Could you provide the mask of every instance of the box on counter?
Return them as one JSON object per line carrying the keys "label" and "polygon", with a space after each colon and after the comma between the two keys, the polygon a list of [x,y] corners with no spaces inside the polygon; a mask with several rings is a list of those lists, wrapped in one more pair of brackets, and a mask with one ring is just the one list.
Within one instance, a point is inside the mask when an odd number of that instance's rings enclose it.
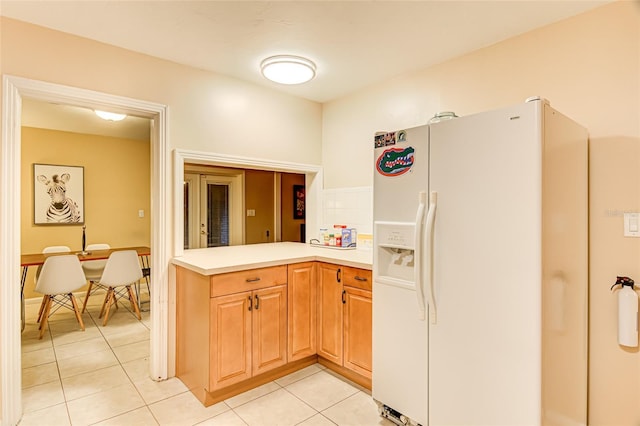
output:
{"label": "box on counter", "polygon": [[355,228],[343,228],[342,231],[342,247],[345,247],[356,246],[357,240],[357,232]]}

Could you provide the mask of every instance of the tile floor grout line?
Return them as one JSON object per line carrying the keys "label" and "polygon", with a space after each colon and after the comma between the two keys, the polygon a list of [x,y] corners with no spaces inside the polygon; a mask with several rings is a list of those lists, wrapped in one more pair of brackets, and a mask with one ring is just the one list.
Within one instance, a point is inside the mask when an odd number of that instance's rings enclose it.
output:
{"label": "tile floor grout line", "polygon": [[[140,391],[133,380],[133,378],[129,375],[124,367],[122,362],[116,353],[114,349],[115,347],[108,340],[106,336],[102,331],[96,322],[96,327],[97,327],[104,340],[109,347],[118,362],[118,364],[127,378],[129,382],[139,396],[143,402],[143,406],[132,409],[122,413],[117,414],[109,418],[101,420],[95,423],[98,423],[120,416],[139,409],[144,407],[150,413],[154,420],[158,425],[160,424],[159,420],[156,418],[153,412],[150,408],[149,405]],[[88,312],[94,322],[95,324],[95,319],[89,310]],[[124,307],[131,315],[132,313],[128,308]],[[142,323],[142,321],[135,318],[138,322]],[[116,305],[118,302],[116,300]]]}
{"label": "tile floor grout line", "polygon": [[[125,369],[124,362],[116,353],[116,348],[124,347],[138,343],[137,339],[138,335],[134,333],[135,341],[129,342],[126,338],[119,339],[114,343],[127,342],[118,346],[114,346],[106,337],[110,335],[105,327],[101,327],[96,321],[97,313],[95,309],[86,311],[90,315],[87,319],[87,324],[93,324],[96,328],[97,334],[106,344],[110,351],[115,357],[117,364],[123,371],[126,377],[126,383],[133,386],[137,395],[141,398],[142,406],[130,409],[121,413],[110,416],[106,418],[93,421],[93,425],[103,422],[109,421],[113,421],[119,417],[127,415],[132,416],[130,413],[140,410],[140,415],[142,415],[150,421],[158,425],[162,425],[163,413],[159,412],[160,418],[150,407],[154,404],[163,402],[184,394],[190,394],[190,390],[185,390],[174,393],[176,391],[173,387],[169,387],[169,391],[160,390],[156,393],[149,394],[153,399],[161,395],[161,399],[155,401],[151,404],[147,403],[141,391],[136,384],[135,378],[139,376],[141,385],[145,386],[142,377],[148,377],[148,374],[143,374],[144,360],[148,359],[148,355],[138,359],[128,360],[127,363],[134,361],[141,361],[129,367],[129,372]],[[228,412],[228,416],[233,416],[244,425],[249,426],[256,426],[252,423],[248,423],[236,410],[261,398],[269,395],[281,389],[285,390],[289,396],[292,396],[303,405],[309,408],[312,414],[304,420],[296,421],[296,425],[301,425],[308,421],[319,414],[325,420],[328,425],[339,426],[344,426],[347,424],[365,424],[356,422],[347,423],[339,423],[329,418],[324,412],[358,394],[363,390],[354,385],[354,392],[320,411],[316,409],[288,389],[290,386],[323,372],[335,377],[334,375],[327,371],[318,364],[319,369],[303,377],[298,378],[284,385],[279,383],[275,380],[267,383],[275,383],[274,390],[247,401],[241,404],[236,407],[232,407],[223,400],[225,410],[204,419],[200,419],[196,422],[185,422],[182,424],[188,424],[197,425],[208,422]],[[55,342],[64,337],[67,333],[65,331],[68,324],[61,323],[56,338],[53,335],[56,328],[47,330],[51,341],[51,346],[56,364],[58,379],[63,392],[66,415],[66,421],[73,425],[66,393],[63,386],[57,349],[63,345],[56,346]],[[137,323],[142,324],[145,330],[150,330],[144,322],[148,319],[147,315],[143,320],[138,320],[129,308],[123,306],[125,317],[119,317],[125,320],[121,322],[119,320],[114,326],[123,327],[122,333],[125,337],[130,332],[125,328],[130,324],[135,324],[131,330],[133,332],[138,331],[142,334]],[[108,329],[114,331],[114,336],[121,332],[116,327]],[[123,360],[132,355],[131,351],[127,354],[123,353]],[[351,384],[349,381],[336,377],[347,383]],[[72,344],[78,342],[70,342],[64,344]],[[60,407],[60,414],[62,415],[62,407]],[[131,318],[125,316],[131,314]]]}
{"label": "tile floor grout line", "polygon": [[[146,407],[154,418],[157,423],[157,419],[153,416],[153,412],[149,409],[145,399],[140,393],[133,380],[126,371],[120,359],[117,355],[114,350],[114,346],[108,341],[107,336],[103,332],[98,321],[97,323],[93,313],[88,308],[86,312],[98,331],[100,335],[102,340],[106,343],[110,350],[113,354],[118,363],[117,365],[120,367],[127,378],[128,382],[132,385],[135,390],[140,397],[144,404],[143,406],[135,408],[95,422],[91,424],[96,424],[101,422],[106,421],[119,416],[141,408]],[[63,393],[65,396],[65,404],[71,421],[68,405],[71,401],[66,398],[66,394],[64,392],[64,385],[63,387]],[[112,367],[111,366],[102,368],[103,369]],[[108,389],[112,389],[115,387],[111,387]],[[57,355],[56,357],[56,364],[57,362]],[[70,342],[72,343],[76,343],[78,342]],[[132,311],[126,309],[130,312]],[[101,392],[105,390],[103,389]]]}

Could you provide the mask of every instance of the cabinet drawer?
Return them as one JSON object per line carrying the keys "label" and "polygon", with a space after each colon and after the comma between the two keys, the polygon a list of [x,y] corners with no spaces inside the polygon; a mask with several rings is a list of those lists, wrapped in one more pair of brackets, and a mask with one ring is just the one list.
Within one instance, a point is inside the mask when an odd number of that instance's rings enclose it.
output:
{"label": "cabinet drawer", "polygon": [[351,267],[343,266],[342,269],[343,285],[362,289],[372,291],[372,272],[369,270],[360,269]]}
{"label": "cabinet drawer", "polygon": [[287,282],[287,265],[254,269],[216,275],[211,276],[210,281],[210,297],[214,297],[222,295],[231,294],[239,292],[248,291],[284,284]]}

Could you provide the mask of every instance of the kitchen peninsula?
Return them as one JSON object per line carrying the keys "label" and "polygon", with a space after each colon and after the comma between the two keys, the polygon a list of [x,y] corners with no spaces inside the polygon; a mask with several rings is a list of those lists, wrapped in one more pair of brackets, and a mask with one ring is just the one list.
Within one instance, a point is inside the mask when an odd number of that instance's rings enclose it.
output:
{"label": "kitchen peninsula", "polygon": [[204,405],[210,405],[317,362],[367,388],[371,388],[371,320],[372,282],[371,278],[372,252],[364,249],[344,250],[316,247],[300,243],[285,242],[188,250],[171,261],[176,267],[176,374]]}

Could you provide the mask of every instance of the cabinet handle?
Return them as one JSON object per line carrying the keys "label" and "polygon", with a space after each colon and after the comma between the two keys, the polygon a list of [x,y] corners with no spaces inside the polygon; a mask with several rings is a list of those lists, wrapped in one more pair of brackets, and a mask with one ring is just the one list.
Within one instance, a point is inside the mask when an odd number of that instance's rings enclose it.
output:
{"label": "cabinet handle", "polygon": [[252,309],[252,300],[251,296],[248,296],[248,310],[251,311]]}
{"label": "cabinet handle", "polygon": [[346,292],[347,291],[343,290],[342,295],[342,303],[345,304],[346,304]]}
{"label": "cabinet handle", "polygon": [[257,277],[253,278],[248,278],[244,281],[249,282],[256,282],[260,281],[261,278],[260,277]]}
{"label": "cabinet handle", "polygon": [[257,295],[255,295],[255,309],[258,310],[259,308],[259,296]]}
{"label": "cabinet handle", "polygon": [[338,268],[336,275],[337,282],[340,283],[341,281],[341,268]]}
{"label": "cabinet handle", "polygon": [[356,281],[365,282],[367,281],[367,278],[365,277],[355,276],[354,278]]}

